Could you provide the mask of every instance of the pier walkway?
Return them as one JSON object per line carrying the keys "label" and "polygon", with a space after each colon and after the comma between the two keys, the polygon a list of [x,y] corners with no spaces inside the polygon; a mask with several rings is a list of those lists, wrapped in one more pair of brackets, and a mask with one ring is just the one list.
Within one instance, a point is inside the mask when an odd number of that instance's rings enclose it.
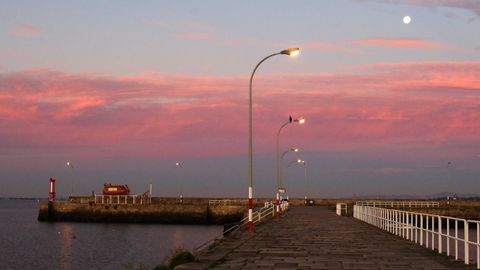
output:
{"label": "pier walkway", "polygon": [[356,269],[360,270],[387,269],[427,269],[431,270],[450,269],[476,269],[471,265],[465,265],[461,262],[435,252],[350,217],[341,217],[336,215],[334,211],[321,207],[293,207],[279,219],[273,219],[255,227],[255,233],[251,234],[245,231],[240,231],[228,237],[210,249],[199,254],[197,262],[182,265],[175,269]]}

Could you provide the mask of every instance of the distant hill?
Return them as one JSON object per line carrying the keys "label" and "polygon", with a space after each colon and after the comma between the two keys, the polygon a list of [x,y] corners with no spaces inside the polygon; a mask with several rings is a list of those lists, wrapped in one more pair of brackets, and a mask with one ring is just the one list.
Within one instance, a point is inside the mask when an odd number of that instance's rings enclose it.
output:
{"label": "distant hill", "polygon": [[391,195],[359,195],[352,198],[357,199],[386,199],[384,200],[391,199],[444,199],[448,197],[467,198],[467,199],[480,198],[480,194],[457,194],[450,192],[441,192],[443,193],[439,193],[428,195],[409,195],[405,194]]}

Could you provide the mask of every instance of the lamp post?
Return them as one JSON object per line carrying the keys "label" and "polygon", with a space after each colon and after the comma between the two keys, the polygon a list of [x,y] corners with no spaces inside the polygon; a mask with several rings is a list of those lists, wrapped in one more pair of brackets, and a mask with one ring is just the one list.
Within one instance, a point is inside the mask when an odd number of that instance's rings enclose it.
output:
{"label": "lamp post", "polygon": [[[286,154],[290,152],[298,152],[299,150],[299,149],[295,147],[292,147],[287,150],[283,152],[280,158],[280,182],[277,180],[277,189],[276,198],[277,202],[276,211],[278,214],[280,210],[280,191],[284,192],[285,190],[283,187],[283,168],[282,170],[283,159]],[[280,186],[278,183],[281,183]]]}
{"label": "lamp post", "polygon": [[254,68],[252,72],[250,77],[249,88],[249,134],[248,157],[248,217],[248,221],[247,228],[249,232],[253,232],[253,185],[253,140],[252,136],[253,132],[252,113],[252,88],[253,78],[256,71],[261,64],[268,59],[274,56],[279,55],[285,55],[294,56],[299,54],[300,50],[299,48],[291,48],[289,49],[283,50],[280,52],[269,55],[261,60]]}
{"label": "lamp post", "polygon": [[176,164],[175,165],[180,168],[182,172],[182,177],[181,175],[179,183],[180,187],[180,203],[183,204],[183,187],[182,178],[184,178],[185,174],[184,169],[181,162],[176,162]]}
{"label": "lamp post", "polygon": [[278,213],[280,209],[278,204],[279,202],[279,192],[282,187],[283,189],[283,186],[281,174],[281,159],[279,150],[280,138],[280,134],[283,128],[289,124],[293,123],[297,123],[301,124],[305,123],[305,118],[303,117],[293,119],[290,115],[288,121],[283,124],[279,129],[277,133],[276,140],[276,166],[277,186],[277,191],[276,195],[277,199],[277,205],[276,212]]}
{"label": "lamp post", "polygon": [[307,187],[307,170],[306,161],[301,159],[297,159],[289,163],[288,167],[289,167],[293,164],[298,164],[303,166],[304,168],[304,179],[306,188],[305,189],[305,195],[304,198],[306,203],[307,197],[307,192],[308,188]]}
{"label": "lamp post", "polygon": [[73,164],[71,161],[67,161],[66,163],[67,167],[70,167],[71,169],[72,174],[71,179],[71,188],[70,197],[74,196],[73,195],[74,189],[74,185],[75,171]]}

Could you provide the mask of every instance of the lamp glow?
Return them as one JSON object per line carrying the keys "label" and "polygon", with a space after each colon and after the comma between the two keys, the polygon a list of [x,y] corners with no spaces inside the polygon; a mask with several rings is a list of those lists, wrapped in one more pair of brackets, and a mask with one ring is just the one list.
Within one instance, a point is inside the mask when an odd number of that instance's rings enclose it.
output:
{"label": "lamp glow", "polygon": [[298,48],[291,48],[281,51],[281,54],[285,54],[293,57],[299,54],[300,53],[300,49]]}
{"label": "lamp glow", "polygon": [[298,118],[294,119],[294,122],[299,122],[297,123],[301,124],[305,123],[305,118],[303,117]]}

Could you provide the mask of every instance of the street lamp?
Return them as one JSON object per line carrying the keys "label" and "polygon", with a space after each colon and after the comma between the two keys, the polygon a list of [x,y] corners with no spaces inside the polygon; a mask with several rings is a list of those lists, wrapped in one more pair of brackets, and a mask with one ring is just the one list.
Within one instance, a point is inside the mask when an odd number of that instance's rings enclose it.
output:
{"label": "street lamp", "polygon": [[[279,193],[282,192],[280,191],[285,192],[285,190],[283,187],[283,171],[282,166],[283,162],[282,162],[285,155],[290,152],[298,152],[299,150],[299,149],[295,147],[292,147],[287,150],[283,152],[280,158],[280,180],[279,182],[277,178],[277,189],[276,198],[277,202],[276,211],[278,214],[280,210],[279,204],[280,200],[280,196]],[[278,184],[281,183],[280,185]]]}
{"label": "street lamp", "polygon": [[71,161],[67,161],[66,163],[67,167],[70,167],[71,169],[72,174],[71,179],[71,190],[70,197],[74,196],[73,195],[74,189],[73,185],[74,185],[75,171],[73,164]]}
{"label": "street lamp", "polygon": [[299,54],[300,48],[289,48],[280,52],[269,55],[261,60],[254,68],[250,77],[249,88],[249,134],[248,157],[248,210],[248,221],[247,228],[249,232],[253,232],[253,186],[253,140],[252,136],[253,132],[252,113],[252,88],[253,78],[256,71],[261,64],[266,60],[274,56],[279,55],[284,55],[295,56]]}
{"label": "street lamp", "polygon": [[303,117],[293,119],[290,115],[288,121],[283,124],[279,129],[277,133],[276,140],[276,166],[277,186],[277,194],[276,192],[277,200],[277,212],[279,212],[278,201],[279,203],[279,190],[284,187],[282,181],[281,176],[281,159],[279,150],[280,138],[280,134],[283,128],[289,124],[293,123],[297,123],[301,124],[305,123],[305,118]]}
{"label": "street lamp", "polygon": [[289,163],[288,167],[289,167],[293,164],[298,164],[304,167],[304,171],[305,189],[305,195],[304,197],[306,203],[307,197],[307,189],[308,191],[307,184],[307,170],[306,161],[301,159],[297,159]]}
{"label": "street lamp", "polygon": [[182,172],[182,177],[181,175],[179,183],[180,187],[180,202],[182,205],[183,201],[183,189],[182,178],[186,177],[185,176],[185,172],[181,162],[176,162],[175,165],[180,168]]}

